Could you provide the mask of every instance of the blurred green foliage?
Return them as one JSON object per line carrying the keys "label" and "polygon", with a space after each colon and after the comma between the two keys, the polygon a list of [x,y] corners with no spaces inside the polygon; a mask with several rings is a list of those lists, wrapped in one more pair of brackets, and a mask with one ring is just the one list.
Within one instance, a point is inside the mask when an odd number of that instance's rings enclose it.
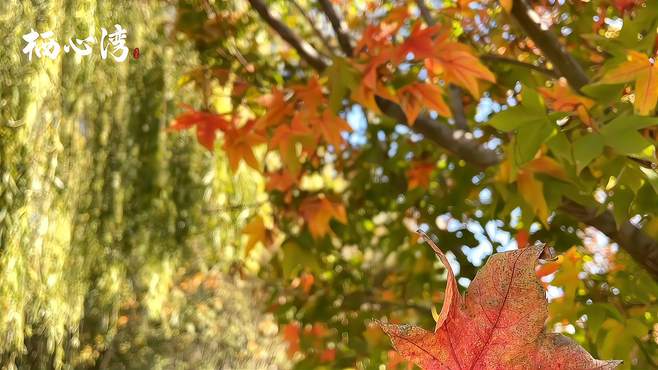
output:
{"label": "blurred green foliage", "polygon": [[[195,146],[193,136],[169,136],[164,129],[176,111],[174,96],[198,96],[190,89],[179,89],[178,78],[195,63],[195,53],[189,44],[170,36],[173,7],[160,1],[103,1],[90,0],[10,1],[0,4],[0,151],[0,367],[9,369],[110,368],[117,369],[170,368],[210,369],[286,365],[273,316],[263,315],[251,300],[263,289],[252,282],[228,276],[240,246],[239,230],[261,190],[248,173],[231,174],[223,157],[212,157]],[[91,31],[99,39],[100,27],[111,28],[118,23],[128,30],[127,45],[141,48],[141,58],[118,63],[111,58],[101,60],[96,46],[91,56],[82,59],[63,53],[56,59],[25,59],[23,35],[34,29],[39,32],[52,31],[62,45],[71,37],[85,38]],[[190,278],[210,282],[197,289],[183,288]]]}

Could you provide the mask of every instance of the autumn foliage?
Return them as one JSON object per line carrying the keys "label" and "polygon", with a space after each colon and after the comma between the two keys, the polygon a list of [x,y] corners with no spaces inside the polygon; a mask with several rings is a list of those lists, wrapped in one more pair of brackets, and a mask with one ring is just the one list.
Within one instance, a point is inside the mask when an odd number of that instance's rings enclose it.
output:
{"label": "autumn foliage", "polygon": [[[204,98],[182,111],[170,126],[173,131],[195,130],[199,142],[213,154],[226,156],[234,173],[245,171],[262,181],[263,202],[244,212],[241,274],[252,268],[271,285],[269,308],[285,326],[291,357],[304,369],[332,362],[338,367],[387,363],[393,368],[408,366],[403,358],[426,368],[612,368],[619,362],[591,358],[624,360],[623,368],[655,365],[656,283],[658,279],[658,165],[656,159],[658,72],[655,65],[658,6],[650,1],[492,1],[274,1],[250,0],[207,10],[184,1],[175,27],[195,44],[208,73],[190,77]],[[417,248],[417,228],[435,231],[447,254],[438,253],[446,268],[448,255],[459,271],[448,269],[446,292],[434,290],[444,277],[434,274],[433,257]],[[392,322],[428,322],[418,313],[443,301],[436,331],[382,324],[400,353],[395,355],[383,334],[373,331],[366,323],[386,317]],[[560,256],[535,268],[543,249],[529,246],[540,240],[554,247]],[[624,325],[635,328],[620,347],[615,339]],[[215,35],[213,26],[222,20],[227,27]],[[313,333],[319,323],[323,324],[319,341]],[[203,33],[198,23],[214,31]],[[459,286],[469,289],[462,297]]]}

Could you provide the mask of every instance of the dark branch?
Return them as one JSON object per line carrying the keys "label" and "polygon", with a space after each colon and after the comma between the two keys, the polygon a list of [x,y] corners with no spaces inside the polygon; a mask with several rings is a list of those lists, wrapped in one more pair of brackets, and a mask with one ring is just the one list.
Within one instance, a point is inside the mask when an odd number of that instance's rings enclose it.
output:
{"label": "dark branch", "polygon": [[416,3],[419,9],[421,16],[426,23],[430,26],[432,26],[436,23],[429,10],[426,5],[424,0],[417,0]]}
{"label": "dark branch", "polygon": [[539,66],[499,55],[491,54],[480,55],[480,59],[485,61],[498,62],[515,65],[526,68],[531,69],[546,75],[550,77],[559,77],[556,71],[552,70]]}
{"label": "dark branch", "polygon": [[271,14],[266,4],[261,0],[248,0],[251,5],[265,22],[273,29],[291,46],[299,53],[300,57],[312,66],[316,70],[321,71],[325,69],[328,65],[316,50],[307,42],[299,38],[294,32],[278,19]]}
{"label": "dark branch", "polygon": [[658,280],[658,243],[653,239],[629,222],[626,222],[620,227],[616,224],[614,216],[610,211],[606,211],[600,214],[594,209],[587,208],[569,199],[565,199],[560,207],[562,211],[579,221],[584,223],[597,229],[614,241],[623,249],[632,256],[635,261],[642,266],[652,275],[654,279]]}
{"label": "dark branch", "polygon": [[560,43],[557,37],[549,30],[543,30],[538,23],[534,21],[530,14],[537,14],[527,6],[524,0],[514,0],[511,13],[524,31],[535,43],[544,54],[554,65],[560,75],[565,77],[571,86],[578,91],[585,85],[589,83],[589,79],[582,67],[575,59],[572,55],[568,53]]}
{"label": "dark branch", "polygon": [[347,30],[346,26],[336,12],[334,7],[330,0],[319,0],[320,5],[323,11],[329,20],[335,33],[338,40],[340,46],[344,53],[350,58],[353,54],[353,50],[350,39],[348,30]]}
{"label": "dark branch", "polygon": [[[497,164],[502,161],[502,156],[496,151],[485,148],[477,141],[470,137],[470,133],[461,132],[453,130],[447,125],[438,122],[430,118],[426,115],[421,115],[416,120],[412,127],[416,131],[422,134],[427,138],[470,164],[483,169]],[[405,115],[400,106],[386,99],[376,96],[376,101],[379,108],[384,114],[401,122],[407,123]]]}
{"label": "dark branch", "polygon": [[466,116],[462,99],[462,89],[455,85],[450,85],[448,89],[450,106],[454,121],[457,128],[464,131],[469,131],[469,128]]}
{"label": "dark branch", "polygon": [[307,22],[316,36],[320,41],[324,48],[331,56],[335,56],[334,50],[326,36],[320,31],[316,24],[316,23],[299,3],[297,0],[291,0],[292,4]]}

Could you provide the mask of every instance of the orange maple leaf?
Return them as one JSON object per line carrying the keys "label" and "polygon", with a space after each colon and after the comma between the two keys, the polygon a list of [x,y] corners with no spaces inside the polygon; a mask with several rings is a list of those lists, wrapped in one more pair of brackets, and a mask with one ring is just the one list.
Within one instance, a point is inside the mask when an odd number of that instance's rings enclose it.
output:
{"label": "orange maple leaf", "polygon": [[309,127],[302,111],[299,111],[294,115],[291,124],[283,124],[277,127],[272,137],[269,142],[269,149],[277,149],[286,168],[294,177],[299,173],[301,164],[299,156],[296,147],[296,143],[301,143],[307,152],[312,152],[315,148],[319,133],[315,132]]}
{"label": "orange maple leaf", "polygon": [[542,173],[564,181],[570,181],[565,171],[564,167],[552,158],[545,155],[541,155],[531,161],[524,166],[523,169],[529,171],[536,173]]}
{"label": "orange maple leaf", "polygon": [[289,172],[284,169],[280,170],[281,171],[273,172],[268,174],[268,180],[266,184],[266,190],[270,191],[275,190],[285,192],[291,188],[296,182],[296,180]]}
{"label": "orange maple leaf", "polygon": [[432,57],[425,60],[425,66],[432,76],[442,75],[447,82],[456,84],[468,90],[472,96],[479,98],[479,91],[478,80],[483,80],[491,82],[495,82],[495,77],[491,71],[481,63],[468,46],[458,42],[450,41],[447,35],[443,34],[435,39],[434,44],[434,53]]}
{"label": "orange maple leaf", "polygon": [[429,187],[430,177],[431,174],[436,167],[434,163],[430,162],[415,162],[407,172],[408,184],[408,189],[411,190],[415,188],[419,187],[427,189]]}
{"label": "orange maple leaf", "polygon": [[419,82],[415,82],[400,89],[397,92],[400,104],[407,118],[407,122],[411,126],[413,125],[420,112],[423,107],[427,107],[435,111],[441,116],[448,117],[452,115],[449,107],[445,101],[442,94],[442,90],[439,86],[432,84]]}
{"label": "orange maple leaf", "polygon": [[330,228],[329,223],[331,219],[335,219],[343,224],[347,223],[347,219],[345,209],[342,204],[333,202],[323,196],[312,196],[304,199],[299,208],[300,213],[305,221],[313,237],[317,239],[326,235]]}
{"label": "orange maple leaf", "polygon": [[296,98],[303,103],[306,109],[311,112],[315,112],[320,105],[325,102],[325,98],[322,89],[322,85],[320,85],[317,75],[313,75],[306,84],[302,85],[296,85],[292,87],[292,88],[295,93]]}
{"label": "orange maple leaf", "polygon": [[197,141],[212,152],[217,130],[226,131],[229,127],[229,122],[224,115],[208,112],[194,110],[190,105],[183,105],[187,111],[175,118],[168,129],[170,131],[181,131],[196,126]]}
{"label": "orange maple leaf", "polygon": [[604,84],[613,84],[635,81],[635,89],[634,108],[639,115],[650,115],[658,102],[658,64],[655,63],[655,59],[636,51],[630,50],[626,61],[608,72],[604,75],[600,82]]}
{"label": "orange maple leaf", "polygon": [[540,278],[547,276],[557,271],[561,266],[561,259],[558,259],[558,261],[549,262],[539,266],[536,270],[536,275],[539,279]]}
{"label": "orange maple leaf", "polygon": [[445,256],[434,243],[428,240],[448,271],[448,279],[444,303],[433,332],[411,325],[379,324],[391,339],[396,349],[404,359],[412,361],[424,369],[479,369],[483,370],[516,369],[615,369],[622,361],[604,361],[595,359],[574,341],[560,334],[547,334],[544,327],[548,312],[548,306],[544,291],[535,274],[535,267],[538,259],[544,250],[545,246],[534,246],[492,255],[471,283],[465,297],[459,294],[455,277]]}
{"label": "orange maple leaf", "polygon": [[351,126],[343,119],[339,116],[335,114],[329,109],[325,109],[323,112],[322,117],[313,121],[313,126],[319,128],[320,133],[326,142],[332,145],[336,150],[340,150],[341,144],[345,141],[341,135],[341,132],[351,132],[352,130]]}
{"label": "orange maple leaf", "polygon": [[355,49],[355,54],[358,54],[364,51],[367,51],[374,55],[373,50],[389,44],[392,36],[397,33],[409,16],[409,12],[407,6],[402,6],[392,9],[387,15],[378,25],[368,25],[365,30],[364,30],[360,39],[357,43]]}
{"label": "orange maple leaf", "polygon": [[258,102],[268,109],[266,113],[258,119],[256,125],[258,129],[264,129],[270,127],[279,125],[287,116],[293,112],[294,108],[286,99],[284,91],[277,89],[273,89],[272,93],[260,97]]}
{"label": "orange maple leaf", "polygon": [[419,20],[413,24],[410,35],[396,48],[393,57],[393,62],[397,64],[405,60],[410,53],[413,54],[414,59],[421,60],[434,55],[435,51],[434,38],[440,31],[440,25],[423,28],[421,28],[422,22]]}
{"label": "orange maple leaf", "polygon": [[283,326],[283,336],[284,340],[288,343],[287,353],[289,358],[292,358],[300,349],[300,340],[301,328],[299,324],[295,322],[287,324]]}
{"label": "orange maple leaf", "polygon": [[237,119],[234,119],[232,127],[225,131],[224,143],[223,148],[228,157],[230,166],[233,171],[237,171],[240,161],[243,160],[251,167],[260,171],[260,165],[253,152],[253,147],[266,142],[264,135],[255,130],[256,120],[250,120],[241,127],[237,127]]}
{"label": "orange maple leaf", "polygon": [[561,80],[551,88],[538,88],[539,92],[543,95],[551,109],[561,112],[576,112],[578,116],[586,125],[590,126],[592,125],[592,121],[588,111],[594,105],[594,101],[585,97],[576,94],[565,84],[567,83]]}
{"label": "orange maple leaf", "polygon": [[528,245],[529,237],[529,231],[524,229],[520,230],[519,230],[515,238],[516,238],[517,245],[519,249],[524,248]]}

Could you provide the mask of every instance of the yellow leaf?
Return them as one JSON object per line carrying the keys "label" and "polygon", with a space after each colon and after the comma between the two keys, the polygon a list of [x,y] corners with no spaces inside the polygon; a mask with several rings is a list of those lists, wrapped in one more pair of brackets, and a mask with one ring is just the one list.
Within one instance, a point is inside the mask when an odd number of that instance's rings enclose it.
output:
{"label": "yellow leaf", "polygon": [[650,67],[638,73],[635,89],[635,97],[634,106],[639,115],[650,115],[654,109],[658,101],[658,65],[652,64]]}
{"label": "yellow leaf", "polygon": [[499,0],[500,4],[504,10],[508,13],[510,13],[513,5],[513,1],[511,0]]}
{"label": "yellow leaf", "polygon": [[242,233],[248,237],[247,243],[245,247],[245,256],[248,256],[251,251],[256,245],[259,241],[265,245],[267,236],[265,225],[263,220],[261,216],[255,216],[243,229]]}
{"label": "yellow leaf", "polygon": [[543,183],[537,180],[530,171],[519,171],[517,178],[517,184],[518,190],[522,197],[530,206],[537,217],[541,220],[544,225],[548,227],[548,206],[545,199],[543,191]]}
{"label": "yellow leaf", "polygon": [[524,169],[534,172],[538,172],[543,173],[558,179],[565,181],[569,181],[569,180],[563,167],[553,159],[545,155],[540,157],[533,159]]}
{"label": "yellow leaf", "polygon": [[653,60],[646,55],[636,51],[629,51],[627,61],[611,70],[601,79],[601,83],[610,84],[621,83],[635,81],[635,92],[634,107],[636,112],[640,115],[650,115],[658,102],[658,67]]}

